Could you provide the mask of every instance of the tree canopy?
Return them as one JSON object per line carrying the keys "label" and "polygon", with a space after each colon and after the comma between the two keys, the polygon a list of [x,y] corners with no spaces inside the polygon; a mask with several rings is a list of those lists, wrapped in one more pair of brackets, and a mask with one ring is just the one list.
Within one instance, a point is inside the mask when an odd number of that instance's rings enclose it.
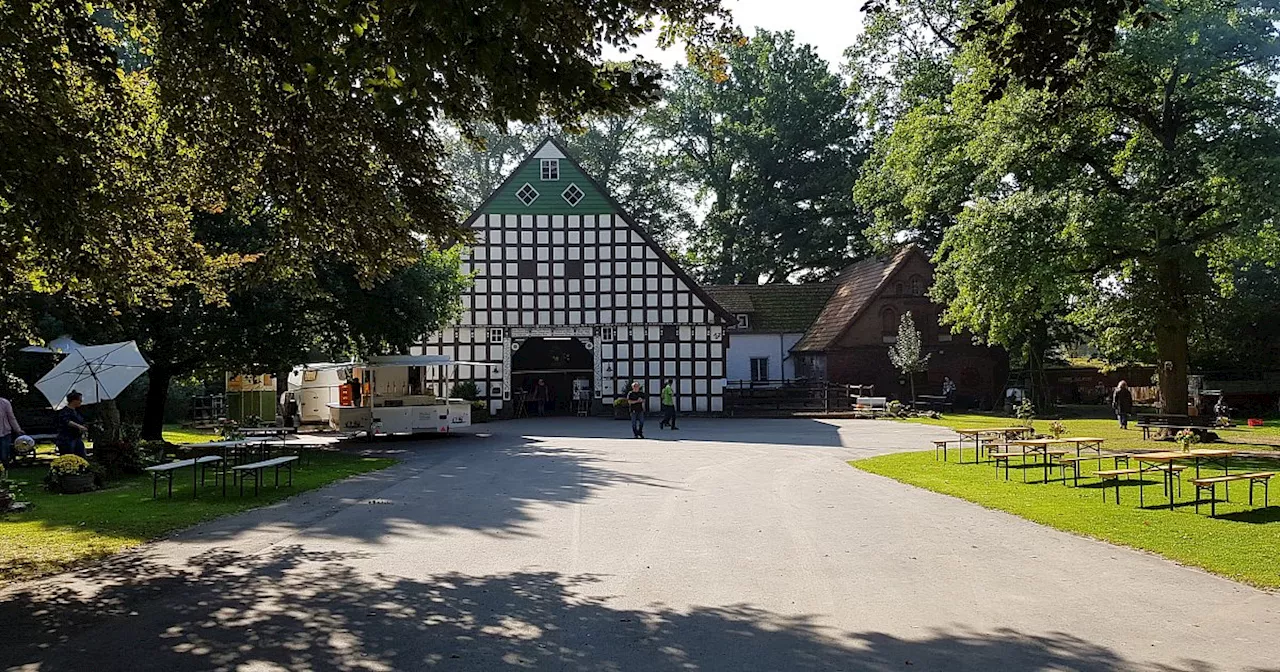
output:
{"label": "tree canopy", "polygon": [[1280,64],[1277,29],[1280,4],[1270,0],[1241,5],[1203,0],[1172,0],[1149,4],[1165,18],[1152,23],[1130,13],[1111,48],[1066,91],[1051,91],[1010,81],[1001,98],[987,95],[1002,71],[982,48],[970,47],[962,57],[966,73],[946,108],[936,104],[919,106],[896,125],[880,150],[894,159],[875,166],[876,177],[902,186],[901,212],[910,216],[891,225],[908,230],[941,214],[956,213],[956,224],[945,229],[939,255],[941,280],[935,293],[951,323],[995,340],[1020,329],[1015,320],[1058,313],[1093,334],[1104,351],[1121,358],[1149,344],[1162,369],[1161,390],[1167,409],[1185,408],[1189,343],[1193,325],[1204,317],[1207,302],[1232,286],[1237,276],[1227,269],[1248,258],[1273,267],[1280,260],[1275,221],[1280,209],[1280,105],[1273,86]]}

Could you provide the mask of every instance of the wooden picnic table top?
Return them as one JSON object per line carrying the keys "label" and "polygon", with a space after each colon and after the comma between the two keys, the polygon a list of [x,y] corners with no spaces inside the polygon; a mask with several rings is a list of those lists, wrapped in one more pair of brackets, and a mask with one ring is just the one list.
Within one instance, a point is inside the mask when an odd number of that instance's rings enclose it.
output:
{"label": "wooden picnic table top", "polygon": [[964,435],[973,435],[985,433],[998,433],[1021,432],[1032,431],[1028,427],[997,427],[995,428],[973,428],[953,429],[956,433]]}
{"label": "wooden picnic table top", "polygon": [[254,438],[207,442],[182,444],[178,444],[179,449],[195,449],[234,447],[248,445],[260,445],[268,441],[258,436],[258,438]]}
{"label": "wooden picnic table top", "polygon": [[1148,453],[1133,453],[1131,457],[1140,461],[1169,462],[1181,459],[1224,457],[1235,455],[1239,451],[1216,449],[1198,449],[1186,452],[1176,451],[1164,451]]}

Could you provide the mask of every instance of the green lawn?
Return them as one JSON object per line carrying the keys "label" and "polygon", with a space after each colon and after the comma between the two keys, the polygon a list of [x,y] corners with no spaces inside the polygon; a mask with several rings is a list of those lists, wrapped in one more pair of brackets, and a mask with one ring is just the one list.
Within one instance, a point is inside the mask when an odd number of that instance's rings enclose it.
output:
{"label": "green lawn", "polygon": [[[1177,446],[1171,442],[1144,441],[1140,430],[1132,419],[1128,430],[1120,430],[1117,420],[1110,418],[1068,418],[1061,421],[1067,428],[1067,436],[1096,437],[1106,439],[1105,448],[1116,451],[1171,449]],[[1254,442],[1280,439],[1280,424],[1273,422],[1261,428],[1237,427],[1213,430],[1233,442],[1230,448],[1241,450],[1279,450],[1280,445]],[[954,429],[959,428],[1001,427],[1019,424],[1017,418],[980,414],[948,414],[939,419],[913,418],[905,422],[943,426]],[[1036,419],[1033,424],[1037,432],[1048,434],[1051,419]],[[1224,447],[1224,443],[1213,447]]]}
{"label": "green lawn", "polygon": [[[1108,490],[1105,504],[1095,479],[1082,480],[1079,489],[1058,484],[1023,483],[1015,465],[1008,482],[989,464],[977,465],[935,461],[932,449],[925,452],[895,454],[851,462],[851,466],[919,487],[960,498],[991,508],[1005,511],[1057,529],[1158,553],[1171,559],[1261,587],[1280,588],[1280,567],[1276,554],[1280,544],[1280,492],[1272,493],[1271,506],[1262,509],[1260,489],[1257,493],[1259,508],[1249,509],[1246,483],[1232,483],[1232,503],[1219,503],[1217,519],[1209,518],[1207,506],[1202,506],[1200,515],[1193,512],[1191,504],[1195,488],[1185,481],[1177,509],[1138,508],[1138,486],[1136,480],[1121,487],[1121,505],[1114,504],[1113,489]],[[1145,491],[1148,507],[1166,501],[1158,478],[1148,478]],[[1231,462],[1233,472],[1239,468],[1276,470],[1280,463],[1270,460],[1247,464],[1240,460]],[[1034,482],[1042,478],[1043,472],[1038,468],[1028,468],[1027,477]],[[1083,471],[1090,474],[1095,463],[1088,464]],[[1188,469],[1183,478],[1193,478],[1192,470]],[[1205,476],[1217,471],[1204,469]]]}
{"label": "green lawn", "polygon": [[[273,489],[271,475],[266,478],[267,485],[256,498],[248,493],[242,498],[230,491],[225,499],[210,478],[197,501],[192,499],[190,472],[186,469],[174,478],[174,498],[166,499],[162,480],[160,499],[152,500],[150,475],[136,476],[109,483],[104,490],[74,495],[59,495],[48,492],[39,485],[48,469],[38,466],[14,468],[9,476],[22,484],[22,499],[34,502],[33,510],[19,514],[0,515],[0,582],[65,570],[213,518],[268,504],[349,476],[391,466],[394,460],[363,457],[335,451],[309,453],[306,466],[294,470],[294,488]],[[202,436],[186,442],[208,439]]]}

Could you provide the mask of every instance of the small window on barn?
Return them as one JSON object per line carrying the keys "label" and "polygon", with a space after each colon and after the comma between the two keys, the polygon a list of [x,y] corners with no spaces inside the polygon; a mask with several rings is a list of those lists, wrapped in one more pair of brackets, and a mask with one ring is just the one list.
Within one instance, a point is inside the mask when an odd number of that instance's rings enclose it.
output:
{"label": "small window on barn", "polygon": [[678,339],[676,325],[665,325],[661,327],[660,341],[666,343],[675,343]]}
{"label": "small window on barn", "polygon": [[882,332],[883,342],[888,343],[896,342],[898,326],[898,316],[896,311],[891,307],[886,307],[881,312]]}
{"label": "small window on barn", "polygon": [[515,194],[518,199],[526,206],[530,206],[539,197],[539,193],[529,184],[525,183]]}
{"label": "small window on barn", "polygon": [[502,343],[504,334],[502,328],[490,328],[488,331],[488,339],[490,343]]}
{"label": "small window on barn", "polygon": [[923,281],[921,277],[917,275],[910,276],[909,282],[910,294],[913,296],[919,296],[923,295]]}
{"label": "small window on barn", "polygon": [[735,314],[736,324],[736,328],[744,330],[750,329],[750,321],[748,313],[739,313]]}
{"label": "small window on barn", "polygon": [[520,260],[518,263],[518,274],[521,279],[537,279],[537,264],[535,260],[530,259],[528,260]]}
{"label": "small window on barn", "polygon": [[581,201],[585,194],[576,184],[570,184],[562,193],[562,198],[571,206],[575,206]]}
{"label": "small window on barn", "polygon": [[584,261],[580,259],[571,259],[564,262],[565,273],[564,274],[566,279],[584,279],[585,275],[584,268]]}
{"label": "small window on barn", "polygon": [[558,159],[541,159],[541,181],[554,181],[559,179],[559,163]]}
{"label": "small window on barn", "polygon": [[760,383],[769,381],[769,360],[766,356],[762,358],[750,358],[750,369],[751,381]]}
{"label": "small window on barn", "polygon": [[616,340],[616,327],[608,326],[601,328],[601,340],[607,342],[611,342]]}

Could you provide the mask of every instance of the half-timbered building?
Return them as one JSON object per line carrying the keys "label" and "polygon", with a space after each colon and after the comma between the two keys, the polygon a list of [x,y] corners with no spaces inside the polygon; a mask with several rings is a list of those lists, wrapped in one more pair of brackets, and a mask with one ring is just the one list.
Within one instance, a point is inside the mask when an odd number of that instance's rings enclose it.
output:
{"label": "half-timbered building", "polygon": [[492,367],[466,367],[493,414],[510,415],[523,409],[541,378],[549,392],[547,408],[563,411],[574,408],[574,389],[584,389],[596,411],[609,406],[637,380],[649,395],[649,409],[656,412],[662,380],[674,379],[678,406],[683,412],[720,412],[725,375],[726,326],[734,319],[710,298],[556,141],[548,137],[465,222],[476,235],[463,269],[474,274],[474,285],[463,297],[464,311],[458,323],[424,339],[421,354],[447,354],[458,360],[491,363]]}

